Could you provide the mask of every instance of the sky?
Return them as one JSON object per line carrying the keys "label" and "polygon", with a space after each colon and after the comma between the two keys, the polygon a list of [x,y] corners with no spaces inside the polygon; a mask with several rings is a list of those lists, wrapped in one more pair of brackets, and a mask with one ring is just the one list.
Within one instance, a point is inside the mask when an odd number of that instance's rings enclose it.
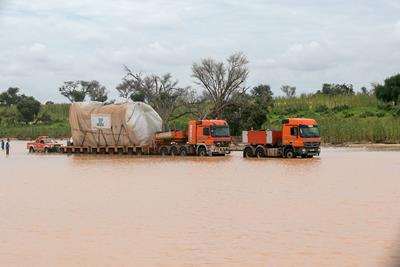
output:
{"label": "sky", "polygon": [[191,64],[210,57],[223,62],[230,54],[241,51],[248,57],[250,74],[246,84],[250,87],[260,84],[270,84],[275,95],[281,95],[280,86],[285,85],[297,86],[297,94],[315,92],[324,83],[352,83],[357,90],[363,86],[370,88],[372,82],[382,82],[385,78],[400,72],[400,0],[339,0],[331,1],[309,0],[250,0],[246,1],[226,0],[171,0],[167,1],[155,0],[142,1],[130,0],[97,1],[81,0],[60,1],[56,0],[0,0],[0,90],[5,90],[9,87],[19,87],[26,95],[32,95],[41,101],[67,102],[57,91],[64,81],[75,80],[97,80],[106,86],[112,99],[117,97],[116,87],[124,76],[123,64],[135,71],[147,74],[158,74],[171,73],[181,86],[190,86],[200,92],[191,75]]}

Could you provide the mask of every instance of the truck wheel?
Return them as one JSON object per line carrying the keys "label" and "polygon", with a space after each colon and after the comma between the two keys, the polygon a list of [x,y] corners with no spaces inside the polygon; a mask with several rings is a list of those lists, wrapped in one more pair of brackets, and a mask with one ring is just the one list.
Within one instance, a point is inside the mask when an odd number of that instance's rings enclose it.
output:
{"label": "truck wheel", "polygon": [[204,157],[202,156],[207,156],[207,152],[205,146],[204,148],[203,146],[199,148],[198,151],[198,155]]}
{"label": "truck wheel", "polygon": [[295,156],[293,149],[289,148],[285,150],[285,157],[288,158],[294,158]]}
{"label": "truck wheel", "polygon": [[162,147],[160,150],[160,154],[163,156],[168,155],[168,149],[166,147]]}
{"label": "truck wheel", "polygon": [[177,147],[173,146],[170,151],[170,153],[173,157],[174,156],[178,155],[178,151]]}
{"label": "truck wheel", "polygon": [[256,157],[259,158],[265,157],[266,156],[265,154],[265,150],[263,148],[259,147],[258,149],[257,147],[255,154],[256,152]]}
{"label": "truck wheel", "polygon": [[307,158],[313,158],[313,155],[307,155]]}
{"label": "truck wheel", "polygon": [[44,153],[48,153],[49,151],[49,150],[46,146],[44,149]]}
{"label": "truck wheel", "polygon": [[246,147],[243,152],[243,157],[247,158],[252,157],[253,157],[253,152],[251,147]]}
{"label": "truck wheel", "polygon": [[186,147],[181,147],[180,151],[179,155],[180,153],[180,156],[187,156],[188,153]]}
{"label": "truck wheel", "polygon": [[34,153],[35,152],[33,147],[30,147],[29,150],[30,153]]}

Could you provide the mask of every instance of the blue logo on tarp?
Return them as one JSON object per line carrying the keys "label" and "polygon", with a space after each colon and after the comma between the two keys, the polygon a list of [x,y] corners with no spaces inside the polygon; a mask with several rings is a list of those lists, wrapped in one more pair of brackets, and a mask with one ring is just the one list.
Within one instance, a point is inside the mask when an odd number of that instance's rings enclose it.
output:
{"label": "blue logo on tarp", "polygon": [[97,127],[104,127],[104,119],[102,118],[98,118],[97,123],[96,122]]}

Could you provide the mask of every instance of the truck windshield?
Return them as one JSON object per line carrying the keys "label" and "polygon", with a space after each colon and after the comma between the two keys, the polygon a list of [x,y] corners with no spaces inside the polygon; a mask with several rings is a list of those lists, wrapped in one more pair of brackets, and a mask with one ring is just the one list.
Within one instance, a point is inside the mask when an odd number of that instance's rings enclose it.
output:
{"label": "truck windshield", "polygon": [[309,138],[320,137],[320,135],[319,131],[318,126],[314,125],[301,125],[300,128],[300,136],[304,138]]}
{"label": "truck windshield", "polygon": [[230,135],[230,130],[228,126],[212,126],[211,129],[211,136],[216,137],[229,137]]}

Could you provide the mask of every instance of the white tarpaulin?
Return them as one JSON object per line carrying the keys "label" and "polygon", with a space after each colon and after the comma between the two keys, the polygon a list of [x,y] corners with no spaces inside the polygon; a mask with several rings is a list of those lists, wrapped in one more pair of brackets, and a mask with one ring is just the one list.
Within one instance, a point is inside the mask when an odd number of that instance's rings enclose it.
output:
{"label": "white tarpaulin", "polygon": [[112,104],[106,105],[100,102],[75,102],[70,105],[69,119],[71,128],[73,143],[78,146],[89,146],[93,147],[104,146],[133,146],[131,145],[141,146],[150,145],[156,132],[161,131],[162,127],[162,121],[159,115],[155,112],[153,108],[146,104],[141,102],[130,102],[118,104]]}

